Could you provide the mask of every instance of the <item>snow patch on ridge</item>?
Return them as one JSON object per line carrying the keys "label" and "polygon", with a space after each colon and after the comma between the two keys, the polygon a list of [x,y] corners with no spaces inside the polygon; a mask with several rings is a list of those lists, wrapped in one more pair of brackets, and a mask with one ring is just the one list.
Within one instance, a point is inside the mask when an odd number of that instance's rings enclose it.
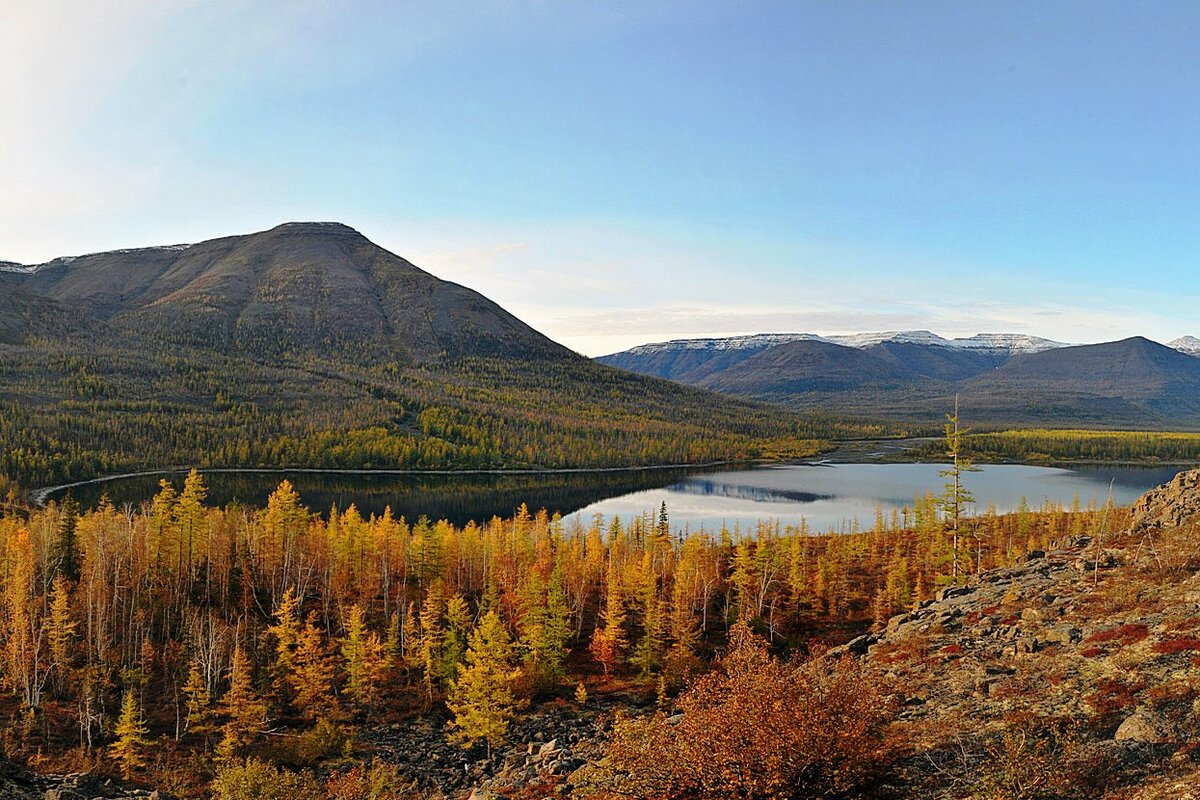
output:
{"label": "snow patch on ridge", "polygon": [[32,274],[49,267],[69,265],[82,258],[113,255],[122,255],[145,252],[180,252],[190,248],[193,244],[176,244],[170,245],[120,249],[109,251],[103,251],[76,256],[62,256],[40,264],[32,265],[24,265],[13,262],[0,262],[0,272],[4,272],[24,274]]}
{"label": "snow patch on ridge", "polygon": [[895,342],[928,345],[979,352],[1004,353],[1031,353],[1069,346],[1068,344],[1025,334],[1001,333],[982,333],[967,337],[948,339],[926,330],[873,332],[844,335],[822,335],[810,333],[776,333],[701,339],[683,339],[637,346],[624,352],[635,355],[648,355],[663,352],[685,350],[725,351],[729,350],[762,349],[797,341],[818,341],[861,349],[887,342]]}
{"label": "snow patch on ridge", "polygon": [[1200,338],[1190,335],[1186,335],[1178,338],[1167,343],[1167,346],[1189,355],[1200,357]]}

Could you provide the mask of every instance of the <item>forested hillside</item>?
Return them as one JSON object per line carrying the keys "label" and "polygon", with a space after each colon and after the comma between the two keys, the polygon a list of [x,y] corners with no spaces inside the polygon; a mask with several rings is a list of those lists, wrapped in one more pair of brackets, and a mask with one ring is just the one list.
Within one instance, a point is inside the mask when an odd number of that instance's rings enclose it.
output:
{"label": "forested hillside", "polygon": [[436,279],[342,225],[306,224],[193,245],[116,252],[53,261],[26,272],[3,273],[0,306],[0,474],[26,488],[111,473],[163,466],[406,468],[590,467],[702,462],[814,453],[825,438],[878,434],[882,429],[782,411],[604,367],[564,349],[470,290]]}

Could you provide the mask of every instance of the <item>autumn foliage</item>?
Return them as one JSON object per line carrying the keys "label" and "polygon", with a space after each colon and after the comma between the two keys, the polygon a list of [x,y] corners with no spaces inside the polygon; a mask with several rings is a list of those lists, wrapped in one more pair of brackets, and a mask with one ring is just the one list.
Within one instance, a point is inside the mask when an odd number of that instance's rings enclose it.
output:
{"label": "autumn foliage", "polygon": [[867,787],[887,757],[884,735],[895,710],[878,682],[851,659],[815,658],[803,663],[782,662],[769,656],[766,642],[752,633],[748,625],[741,623],[732,628],[730,649],[717,670],[697,681],[677,702],[683,717],[657,716],[648,720],[624,718],[617,725],[609,754],[616,769],[629,772],[637,796],[660,798],[808,798],[849,796]]}

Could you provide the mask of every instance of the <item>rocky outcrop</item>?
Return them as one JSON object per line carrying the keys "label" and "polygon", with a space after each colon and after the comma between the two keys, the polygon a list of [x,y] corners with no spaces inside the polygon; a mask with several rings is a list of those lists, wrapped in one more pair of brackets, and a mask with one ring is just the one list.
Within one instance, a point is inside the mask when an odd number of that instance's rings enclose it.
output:
{"label": "rocky outcrop", "polygon": [[168,796],[156,791],[125,787],[108,778],[89,774],[47,775],[38,775],[9,762],[0,762],[0,800],[171,800]]}
{"label": "rocky outcrop", "polygon": [[447,742],[445,720],[419,719],[373,729],[366,734],[366,741],[378,759],[395,766],[420,789],[438,791],[448,796],[496,797],[503,790],[519,787],[553,787],[560,793],[569,791],[568,776],[578,768],[601,757],[604,738],[611,725],[613,705],[635,709],[647,702],[637,697],[614,697],[581,708],[571,703],[552,706],[514,721],[509,733],[509,744],[489,754],[482,744],[468,751]]}
{"label": "rocky outcrop", "polygon": [[1142,495],[1132,506],[1134,530],[1140,530],[1150,528],[1175,527],[1192,522],[1200,521],[1200,470],[1191,470],[1177,475],[1172,481],[1149,491]]}

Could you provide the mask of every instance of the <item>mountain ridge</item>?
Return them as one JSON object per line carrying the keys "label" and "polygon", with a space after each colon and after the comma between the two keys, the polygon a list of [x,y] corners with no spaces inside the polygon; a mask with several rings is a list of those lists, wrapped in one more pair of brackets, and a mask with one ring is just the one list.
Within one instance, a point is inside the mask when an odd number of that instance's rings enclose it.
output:
{"label": "mountain ridge", "polygon": [[[1200,418],[1200,359],[1187,351],[1188,336],[1167,346],[1142,337],[1089,345],[1044,345],[1051,340],[993,333],[949,341],[925,331],[844,336],[840,343],[810,334],[787,341],[789,334],[697,340],[643,346],[599,361],[603,363],[732,394],[807,409],[832,409],[869,417],[917,420],[938,419],[956,395],[962,395],[964,412],[976,420],[1007,424],[1196,427]],[[1005,351],[994,344],[1013,347],[1033,344],[1024,351]]]}

